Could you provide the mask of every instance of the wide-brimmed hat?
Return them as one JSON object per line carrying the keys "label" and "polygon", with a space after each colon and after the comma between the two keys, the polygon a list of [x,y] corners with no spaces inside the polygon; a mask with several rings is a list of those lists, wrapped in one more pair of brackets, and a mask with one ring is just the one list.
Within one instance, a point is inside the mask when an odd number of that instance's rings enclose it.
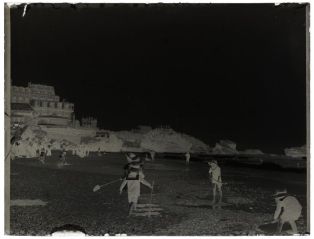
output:
{"label": "wide-brimmed hat", "polygon": [[210,160],[212,161],[208,161],[208,165],[215,164],[217,165],[217,163],[218,165],[217,160]]}
{"label": "wide-brimmed hat", "polygon": [[288,194],[287,195],[287,190],[285,189],[283,190],[278,190],[274,193],[276,194],[273,194],[273,197],[275,198],[284,197],[282,196],[287,196]]}
{"label": "wide-brimmed hat", "polygon": [[131,152],[132,153],[127,153],[128,157],[132,159],[136,157],[136,154],[135,154]]}
{"label": "wide-brimmed hat", "polygon": [[141,160],[136,154],[132,153],[127,153],[127,159],[129,163],[140,163],[141,161]]}

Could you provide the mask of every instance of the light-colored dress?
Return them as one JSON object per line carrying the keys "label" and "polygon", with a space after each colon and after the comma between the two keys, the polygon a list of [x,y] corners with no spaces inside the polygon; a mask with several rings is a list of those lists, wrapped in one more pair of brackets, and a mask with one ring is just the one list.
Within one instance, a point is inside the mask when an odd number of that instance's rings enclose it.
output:
{"label": "light-colored dress", "polygon": [[[298,200],[294,197],[292,196],[288,196],[278,201],[276,210],[275,214],[275,218],[277,216],[279,216],[281,220],[286,222],[290,221],[294,221],[298,220],[301,215],[302,207]],[[281,216],[280,214],[281,212]]]}
{"label": "light-colored dress", "polygon": [[137,203],[140,195],[140,181],[138,176],[138,172],[130,172],[128,176],[127,182],[128,198],[128,202],[131,203]]}
{"label": "light-colored dress", "polygon": [[222,185],[221,174],[221,170],[219,166],[215,166],[217,167],[211,167],[209,170],[209,174],[211,174],[212,183],[214,184],[218,184],[220,186]]}

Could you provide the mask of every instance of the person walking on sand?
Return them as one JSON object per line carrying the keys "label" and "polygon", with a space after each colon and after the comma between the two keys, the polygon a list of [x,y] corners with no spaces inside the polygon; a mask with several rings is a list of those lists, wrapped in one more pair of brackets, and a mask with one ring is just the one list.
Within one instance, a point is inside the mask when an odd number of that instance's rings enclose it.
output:
{"label": "person walking on sand", "polygon": [[155,151],[150,151],[151,160],[154,161],[155,159]]}
{"label": "person walking on sand", "polygon": [[186,161],[186,165],[189,165],[190,159],[191,156],[189,152],[188,151],[185,155]]}
{"label": "person walking on sand", "polygon": [[212,183],[213,196],[212,203],[214,205],[216,201],[216,194],[218,190],[219,196],[219,204],[221,203],[222,199],[222,185],[221,170],[216,160],[211,160],[213,161],[208,162],[209,168],[210,166],[209,172],[209,176]]}
{"label": "person walking on sand", "polygon": [[45,148],[43,147],[40,152],[40,154],[39,159],[42,164],[45,164],[45,160],[46,152]]}
{"label": "person walking on sand", "polygon": [[283,191],[278,191],[273,195],[275,199],[276,205],[276,209],[274,215],[274,222],[278,222],[277,229],[277,233],[281,233],[282,229],[283,226],[286,222],[290,224],[292,230],[287,231],[287,233],[292,234],[297,234],[298,232],[296,222],[300,217],[301,216],[302,208],[301,204],[299,202],[296,197],[292,196],[287,193],[287,190],[281,190]]}
{"label": "person walking on sand", "polygon": [[89,151],[88,146],[85,146],[85,158],[88,159],[89,157]]}
{"label": "person walking on sand", "polygon": [[141,176],[140,170],[140,166],[138,165],[136,166],[134,165],[130,167],[127,177],[125,178],[120,186],[119,190],[121,195],[125,186],[127,185],[128,194],[129,210],[129,215],[131,215],[133,211],[137,209],[138,200],[140,196],[140,185],[141,183],[147,186],[152,190],[153,188],[145,179],[144,181],[143,175]]}
{"label": "person walking on sand", "polygon": [[49,144],[46,150],[46,156],[48,157],[52,156],[51,148],[51,144],[50,146]]}
{"label": "person walking on sand", "polygon": [[66,165],[67,164],[66,159],[66,151],[67,150],[63,149],[60,155],[60,160],[62,164],[62,165]]}

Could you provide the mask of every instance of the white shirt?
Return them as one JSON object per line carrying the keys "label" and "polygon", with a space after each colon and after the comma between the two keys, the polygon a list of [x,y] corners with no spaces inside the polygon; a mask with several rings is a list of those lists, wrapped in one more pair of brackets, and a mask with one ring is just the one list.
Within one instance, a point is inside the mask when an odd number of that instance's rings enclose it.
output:
{"label": "white shirt", "polygon": [[302,207],[298,200],[294,197],[292,196],[288,196],[283,199],[279,200],[277,200],[277,205],[276,210],[274,215],[274,219],[276,219],[279,217],[284,221],[294,221],[298,219],[301,215]]}

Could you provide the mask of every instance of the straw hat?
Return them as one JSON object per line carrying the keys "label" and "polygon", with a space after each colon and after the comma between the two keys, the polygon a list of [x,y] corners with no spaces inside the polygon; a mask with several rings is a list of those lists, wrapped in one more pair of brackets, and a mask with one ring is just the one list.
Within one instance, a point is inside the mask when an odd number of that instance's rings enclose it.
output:
{"label": "straw hat", "polygon": [[209,165],[215,164],[218,165],[217,160],[212,160],[208,162],[208,166]]}
{"label": "straw hat", "polygon": [[274,198],[278,198],[283,197],[288,195],[286,188],[285,190],[279,190],[281,191],[277,190],[275,194],[273,194],[273,195]]}
{"label": "straw hat", "polygon": [[136,157],[136,155],[135,154],[131,152],[131,153],[126,154],[129,156],[127,157],[130,157],[132,159]]}

